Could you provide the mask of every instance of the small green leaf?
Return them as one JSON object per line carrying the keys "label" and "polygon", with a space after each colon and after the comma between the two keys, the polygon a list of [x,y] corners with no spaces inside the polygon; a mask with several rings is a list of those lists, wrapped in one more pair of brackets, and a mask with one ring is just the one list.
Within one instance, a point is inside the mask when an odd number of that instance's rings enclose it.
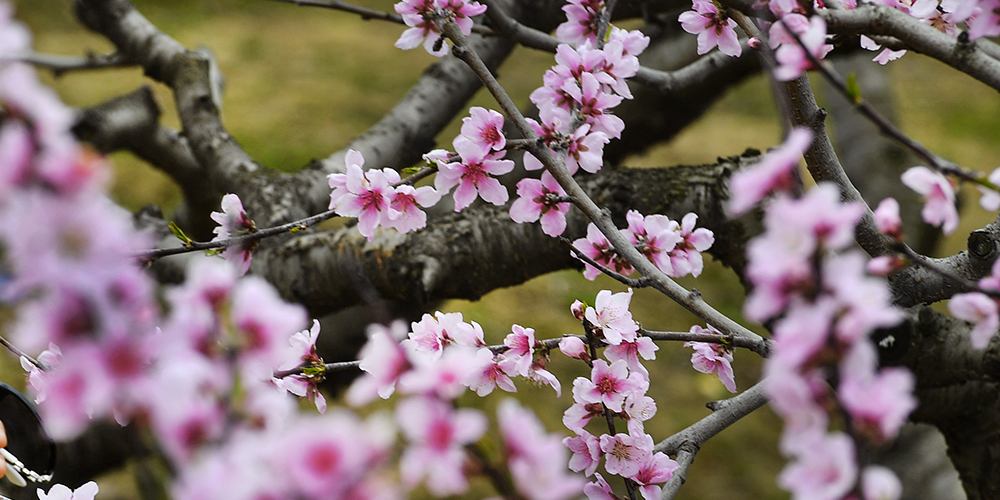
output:
{"label": "small green leaf", "polygon": [[225,250],[225,248],[214,248],[212,249],[208,249],[205,251],[207,256],[214,256],[222,254]]}
{"label": "small green leaf", "polygon": [[849,97],[856,103],[861,103],[863,100],[860,88],[857,82],[857,78],[856,73],[851,73],[847,76],[846,87],[846,92]]}
{"label": "small green leaf", "polygon": [[190,246],[193,242],[174,221],[169,221],[169,227],[174,236],[181,240],[186,246]]}
{"label": "small green leaf", "polygon": [[302,373],[310,377],[315,377],[324,375],[326,370],[324,365],[320,364],[313,364],[315,365],[304,366],[302,369]]}
{"label": "small green leaf", "polygon": [[[407,177],[415,174],[419,172],[424,168],[421,167],[405,167],[401,172],[401,173],[403,177]],[[428,166],[432,166],[429,163]]]}

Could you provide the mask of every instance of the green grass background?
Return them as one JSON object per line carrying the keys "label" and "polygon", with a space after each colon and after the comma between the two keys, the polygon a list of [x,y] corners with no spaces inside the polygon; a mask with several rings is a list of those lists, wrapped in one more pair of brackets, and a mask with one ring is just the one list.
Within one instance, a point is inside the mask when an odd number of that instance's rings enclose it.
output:
{"label": "green grass background", "polygon": [[[391,45],[404,28],[394,24],[362,20],[350,14],[260,0],[137,0],[136,5],[158,27],[192,49],[203,46],[213,49],[226,80],[223,113],[225,126],[252,156],[268,167],[292,172],[312,159],[328,156],[376,122],[407,90],[433,58],[420,49],[403,53]],[[886,68],[895,79],[902,129],[949,160],[989,173],[1000,164],[1000,104],[996,92],[931,60],[912,54]],[[678,499],[755,499],[788,498],[773,483],[784,462],[774,449],[781,422],[765,408],[705,444]],[[748,147],[765,149],[781,141],[766,83],[757,77],[736,89],[676,139],[625,162],[633,166],[711,163],[718,157],[738,154]],[[591,283],[569,270],[540,278],[518,287],[495,291],[477,302],[451,301],[441,309],[460,312],[483,325],[493,343],[500,341],[514,323],[535,328],[538,336],[545,338],[580,332],[568,309],[574,298],[592,303],[599,289],[623,290],[622,286],[603,277]],[[728,394],[717,380],[690,369],[690,349],[664,343],[650,369],[658,413],[646,428],[659,440],[708,414],[703,404]],[[16,0],[17,16],[33,30],[37,51],[73,55],[110,52],[110,44],[77,25],[68,0]],[[143,85],[151,85],[164,112],[164,124],[179,127],[169,89],[143,77],[140,69],[129,68],[43,76],[72,107],[90,106]],[[170,211],[180,194],[165,176],[125,153],[110,156],[116,175],[111,192],[120,203],[133,210],[152,202]],[[567,394],[556,401],[548,389],[520,385],[516,398],[536,408],[550,431],[561,432],[561,412],[570,405],[571,378],[587,374],[583,365],[556,354],[552,361]],[[553,63],[551,55],[520,48],[500,71],[501,81],[519,103],[541,82],[541,73]],[[697,321],[693,316],[650,290],[636,290],[632,313],[647,329],[686,330]],[[683,279],[683,285],[700,289],[709,303],[739,319],[743,293],[733,274],[710,261],[701,280]],[[972,201],[966,203],[962,228],[942,246],[941,255],[962,250],[967,232],[988,222],[996,214],[986,214]],[[737,384],[742,390],[757,381],[760,362],[753,353],[736,353]],[[122,474],[102,482],[101,498],[133,497],[135,492]],[[5,381],[20,377],[15,359],[3,358]],[[460,123],[456,121],[438,139],[447,148]],[[492,495],[486,484],[476,483],[470,498]],[[392,1],[367,1],[364,5],[391,11]],[[483,91],[470,104],[495,107]],[[479,404],[492,409],[500,398],[492,397]]]}

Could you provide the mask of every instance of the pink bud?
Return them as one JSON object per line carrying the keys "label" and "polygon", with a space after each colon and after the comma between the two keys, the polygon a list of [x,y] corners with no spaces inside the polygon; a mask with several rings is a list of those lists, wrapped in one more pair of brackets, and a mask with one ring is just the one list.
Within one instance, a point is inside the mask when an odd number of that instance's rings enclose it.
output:
{"label": "pink bud", "polygon": [[578,320],[583,321],[585,316],[584,314],[585,310],[585,305],[580,300],[576,300],[571,306],[571,312]]}
{"label": "pink bud", "polygon": [[585,344],[579,337],[571,336],[562,339],[559,343],[559,348],[562,353],[572,358],[580,359],[586,361],[590,359],[590,357]]}
{"label": "pink bud", "polygon": [[756,51],[760,50],[762,43],[760,39],[756,37],[750,37],[747,42],[750,49]]}

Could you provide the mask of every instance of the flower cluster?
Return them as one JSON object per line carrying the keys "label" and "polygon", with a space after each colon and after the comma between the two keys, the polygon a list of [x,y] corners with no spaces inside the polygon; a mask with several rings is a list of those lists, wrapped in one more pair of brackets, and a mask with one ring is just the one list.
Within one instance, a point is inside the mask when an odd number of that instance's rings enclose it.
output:
{"label": "flower cluster", "polygon": [[404,24],[411,27],[405,31],[395,43],[396,47],[403,50],[410,50],[422,44],[428,53],[439,58],[448,52],[448,48],[443,42],[443,35],[437,23],[450,18],[454,20],[464,35],[470,35],[474,23],[471,18],[485,12],[487,7],[474,1],[454,0],[404,0],[394,5],[395,11],[402,16]]}
{"label": "flower cluster", "polygon": [[[981,292],[955,294],[949,302],[948,307],[950,313],[955,317],[973,323],[974,327],[970,333],[970,339],[973,347],[977,349],[983,349],[987,347],[1000,328],[1000,303],[996,298]],[[979,283],[980,288],[987,291],[1000,291],[1000,260],[992,266],[991,275],[981,279]]]}
{"label": "flower cluster", "polygon": [[[646,500],[659,499],[661,489],[660,484],[670,479],[679,465],[663,453],[653,451],[653,438],[644,431],[644,423],[656,414],[656,403],[646,394],[650,385],[648,372],[637,358],[641,355],[645,359],[654,359],[656,347],[650,338],[638,336],[638,326],[628,310],[632,291],[613,294],[607,289],[597,295],[595,307],[588,307],[578,314],[583,304],[574,303],[571,309],[584,323],[595,339],[609,344],[604,353],[606,359],[593,360],[590,378],[578,377],[573,384],[574,404],[563,414],[563,424],[577,435],[563,439],[563,443],[573,454],[569,464],[571,469],[596,478],[584,490],[589,498],[615,498],[611,488],[596,471],[603,457],[605,472],[622,476],[634,482]],[[628,432],[593,434],[585,428],[595,416],[602,424],[609,415],[624,419]],[[573,336],[560,342],[560,349],[569,356],[590,362],[583,342]]]}
{"label": "flower cluster", "polygon": [[[766,389],[775,409],[787,422],[781,442],[782,451],[794,459],[779,476],[779,483],[797,498],[841,498],[854,488],[858,480],[854,440],[842,431],[828,432],[830,407],[838,401],[857,439],[865,437],[877,443],[893,438],[916,402],[911,393],[915,382],[911,373],[901,368],[878,369],[877,350],[868,335],[877,328],[892,326],[900,321],[901,313],[892,307],[886,283],[865,274],[865,258],[859,251],[846,249],[853,243],[854,226],[865,213],[862,204],[842,203],[838,187],[822,182],[798,200],[782,192],[765,208],[765,233],[749,242],[747,275],[755,287],[743,307],[747,317],[757,321],[773,320],[775,348],[765,365]],[[755,198],[762,192],[754,184],[738,188],[753,192],[738,195]],[[828,385],[837,383],[835,394]]]}
{"label": "flower cluster", "polygon": [[440,199],[440,194],[434,188],[427,186],[416,188],[410,185],[400,184],[401,179],[398,173],[391,168],[363,170],[364,159],[360,152],[350,149],[346,155],[347,174],[332,174],[328,176],[329,185],[332,190],[329,208],[340,215],[348,217],[357,217],[359,232],[371,242],[376,227],[381,226],[394,229],[403,233],[426,227],[426,213],[418,208],[434,206]]}
{"label": "flower cluster", "polygon": [[[522,377],[534,383],[551,385],[559,395],[561,389],[558,379],[545,369],[546,354],[533,329],[514,324],[503,342],[505,348],[496,353],[485,345],[483,330],[477,322],[465,322],[461,313],[426,314],[408,330],[399,321],[388,327],[373,325],[369,330],[369,340],[360,353],[361,369],[366,373],[352,385],[346,397],[351,404],[362,405],[378,397],[385,399],[398,392],[404,397],[397,406],[396,422],[409,442],[401,460],[401,473],[404,484],[411,488],[423,483],[435,495],[461,494],[468,489],[465,447],[476,442],[485,433],[486,417],[478,410],[454,408],[453,401],[469,389],[484,397],[498,387],[506,392],[517,392],[512,378]],[[534,415],[510,402],[500,405],[498,421],[507,447],[506,460],[518,490],[528,499],[566,499],[581,492],[582,480],[567,475],[565,451],[554,437],[546,435]]]}
{"label": "flower cluster", "polygon": [[[737,392],[732,364],[733,360],[733,354],[731,349],[725,345],[717,343],[701,342],[685,342],[684,347],[691,347],[695,350],[691,359],[694,369],[703,373],[717,375],[725,387],[732,393]],[[690,329],[690,333],[701,333],[720,335],[722,334],[712,327],[704,328],[694,324]]]}
{"label": "flower cluster", "polygon": [[[709,249],[714,242],[714,234],[706,228],[695,228],[697,215],[693,213],[686,214],[679,223],[663,215],[653,215],[645,216],[634,210],[629,210],[626,215],[628,227],[621,231],[633,245],[662,272],[671,277],[681,277],[690,274],[696,277],[700,275],[704,265],[701,253]],[[599,264],[621,274],[631,274],[634,270],[617,252],[604,235],[591,223],[588,227],[587,237],[578,239],[573,242],[574,248]],[[584,276],[592,280],[599,274],[601,270],[585,263]]]}

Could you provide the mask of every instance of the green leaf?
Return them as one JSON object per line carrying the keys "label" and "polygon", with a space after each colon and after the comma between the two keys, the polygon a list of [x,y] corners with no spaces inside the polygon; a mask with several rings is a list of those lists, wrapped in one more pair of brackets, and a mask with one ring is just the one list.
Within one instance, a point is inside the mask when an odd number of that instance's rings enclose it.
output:
{"label": "green leaf", "polygon": [[169,221],[169,227],[174,236],[181,240],[185,246],[190,246],[193,242],[174,221]]}
{"label": "green leaf", "polygon": [[860,88],[857,82],[857,78],[856,73],[851,72],[847,77],[846,86],[846,93],[854,102],[860,104],[863,100]]}

